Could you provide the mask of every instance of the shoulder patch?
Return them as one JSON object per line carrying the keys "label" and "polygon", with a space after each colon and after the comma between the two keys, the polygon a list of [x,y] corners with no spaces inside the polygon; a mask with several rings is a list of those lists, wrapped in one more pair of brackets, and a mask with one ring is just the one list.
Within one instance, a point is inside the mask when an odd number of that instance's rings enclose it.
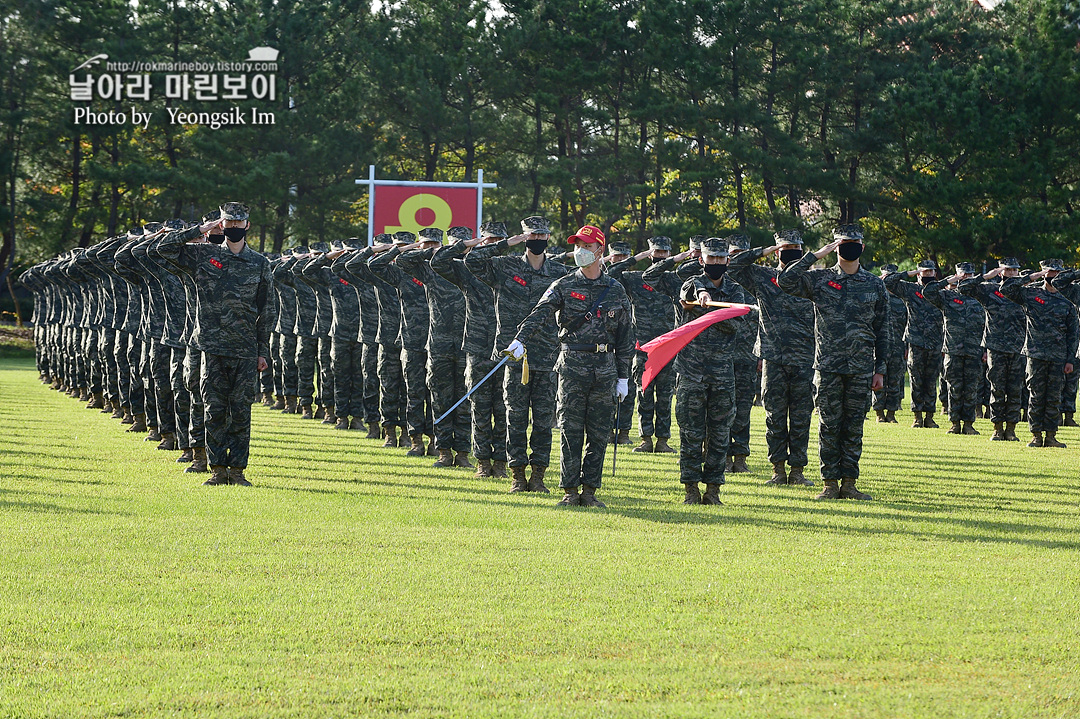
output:
{"label": "shoulder patch", "polygon": [[586,296],[583,294],[575,291],[571,291],[570,296],[575,299],[582,300],[582,301],[586,300]]}
{"label": "shoulder patch", "polygon": [[996,290],[992,293],[996,296],[1003,299],[1006,299],[1004,295],[999,291]]}
{"label": "shoulder patch", "polygon": [[1044,305],[1046,304],[1046,300],[1041,297],[1035,295],[1034,299],[1039,303]]}
{"label": "shoulder patch", "polygon": [[842,285],[838,283],[833,280],[829,280],[827,284],[828,284],[828,286],[837,290],[842,290]]}
{"label": "shoulder patch", "polygon": [[654,288],[650,285],[648,283],[642,282],[642,286],[646,291],[653,292]]}
{"label": "shoulder patch", "polygon": [[215,258],[211,258],[209,261],[211,265],[212,265],[218,269],[222,269],[224,264]]}
{"label": "shoulder patch", "polygon": [[412,282],[418,286],[423,287],[424,283],[418,279],[416,278],[411,278]]}
{"label": "shoulder patch", "polygon": [[953,298],[952,301],[953,302],[959,305],[963,305],[964,304],[964,300],[957,298]]}
{"label": "shoulder patch", "polygon": [[526,286],[527,284],[526,280],[525,280],[521,277],[517,275],[514,275],[512,279],[516,282],[522,286]]}
{"label": "shoulder patch", "polygon": [[924,297],[922,293],[918,291],[916,291],[915,294],[918,298],[923,299],[924,299]]}
{"label": "shoulder patch", "polygon": [[345,280],[346,279],[340,278],[339,277],[339,282],[343,285],[349,286],[347,285],[351,284]]}

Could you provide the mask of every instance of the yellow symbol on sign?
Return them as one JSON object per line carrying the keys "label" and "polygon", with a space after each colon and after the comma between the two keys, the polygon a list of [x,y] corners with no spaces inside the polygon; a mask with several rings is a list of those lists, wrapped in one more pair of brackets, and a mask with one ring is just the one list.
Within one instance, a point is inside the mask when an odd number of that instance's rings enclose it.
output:
{"label": "yellow symbol on sign", "polygon": [[[418,193],[405,200],[399,207],[399,226],[386,226],[384,232],[389,233],[407,231],[416,234],[422,229],[429,227],[433,227],[441,229],[445,232],[451,225],[453,217],[453,210],[444,199],[436,195],[424,193]],[[416,218],[420,211],[427,209],[434,213],[435,217],[432,222],[425,224],[418,222]]]}

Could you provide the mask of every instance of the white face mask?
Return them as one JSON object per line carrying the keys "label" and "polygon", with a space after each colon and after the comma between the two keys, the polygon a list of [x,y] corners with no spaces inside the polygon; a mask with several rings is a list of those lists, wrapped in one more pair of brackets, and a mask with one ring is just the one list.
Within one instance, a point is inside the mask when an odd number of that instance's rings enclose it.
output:
{"label": "white face mask", "polygon": [[574,260],[577,267],[585,267],[593,264],[596,260],[596,254],[581,247],[577,247],[574,252]]}

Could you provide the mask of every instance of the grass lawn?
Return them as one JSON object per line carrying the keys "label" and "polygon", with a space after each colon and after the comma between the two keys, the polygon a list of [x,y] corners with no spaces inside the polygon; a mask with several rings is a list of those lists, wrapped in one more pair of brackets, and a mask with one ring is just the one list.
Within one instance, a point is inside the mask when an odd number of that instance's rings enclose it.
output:
{"label": "grass lawn", "polygon": [[752,475],[733,475],[722,491],[723,507],[684,507],[673,458],[619,452],[619,473],[599,493],[608,510],[555,510],[557,496],[508,495],[508,481],[478,480],[463,470],[437,470],[353,433],[254,407],[251,488],[199,486],[204,476],[182,474],[175,456],[122,432],[119,423],[39,384],[30,359],[0,359],[0,717],[222,716],[227,717],[417,716],[864,717],[1074,717],[1080,715],[1080,429],[1062,430],[1066,450],[1028,449],[1021,443],[990,443],[988,421],[977,421],[980,438],[911,429],[906,409],[898,426],[867,423],[861,486],[875,502],[814,502],[818,488],[768,488],[762,409],[754,409]]}

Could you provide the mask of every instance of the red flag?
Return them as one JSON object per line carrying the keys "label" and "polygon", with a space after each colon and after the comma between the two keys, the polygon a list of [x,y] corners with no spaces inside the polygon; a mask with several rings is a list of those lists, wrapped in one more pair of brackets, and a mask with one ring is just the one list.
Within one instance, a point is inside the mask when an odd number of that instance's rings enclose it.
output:
{"label": "red flag", "polygon": [[717,322],[749,313],[751,307],[746,305],[720,308],[707,313],[703,316],[655,338],[643,345],[639,344],[636,348],[648,354],[642,379],[642,390],[646,389],[659,372],[674,358],[676,354],[706,328]]}

